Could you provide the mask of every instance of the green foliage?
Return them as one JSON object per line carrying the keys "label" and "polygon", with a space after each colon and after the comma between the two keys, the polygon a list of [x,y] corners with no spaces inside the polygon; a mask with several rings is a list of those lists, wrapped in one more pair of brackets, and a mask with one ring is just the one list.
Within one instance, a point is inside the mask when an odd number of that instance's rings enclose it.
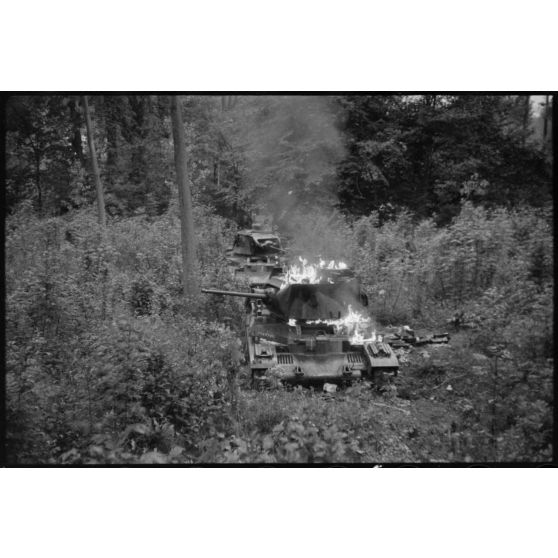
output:
{"label": "green foliage", "polygon": [[13,96],[9,98],[6,107],[6,195],[7,209],[13,209],[24,200],[31,200],[38,213],[51,214],[65,213],[69,208],[79,206],[87,190],[83,186],[84,176],[79,162],[82,155],[81,138],[78,133],[76,142],[76,133],[67,104],[62,96]]}
{"label": "green foliage", "polygon": [[[180,293],[180,271],[176,243],[179,236],[178,221],[169,215],[154,221],[134,220],[115,222],[105,231],[99,230],[93,212],[81,211],[68,218],[39,220],[25,211],[9,218],[6,248],[7,273],[7,386],[9,459],[19,462],[134,462],[151,458],[158,462],[196,458],[199,441],[217,430],[228,433],[231,425],[226,371],[237,335],[210,319],[220,317],[211,303],[185,304]],[[199,251],[207,253],[201,271],[204,281],[219,280],[221,260],[208,258],[223,250],[225,225],[198,208],[199,232],[207,235],[207,243],[200,237]],[[234,316],[235,308],[227,306],[219,311]]]}
{"label": "green foliage", "polygon": [[[405,212],[380,226],[375,215],[356,221],[353,226],[352,261],[363,279],[372,303],[372,312],[381,320],[394,323],[419,319],[427,324],[450,318],[453,312],[462,311],[469,315],[469,321],[483,321],[489,313],[495,319],[498,312],[501,327],[512,315],[530,317],[548,334],[550,314],[542,308],[548,308],[553,285],[552,264],[552,235],[549,213],[523,210],[509,211],[501,209],[492,212],[465,201],[460,213],[448,227],[438,229],[431,220],[416,222]],[[492,322],[486,329],[499,336],[503,331]],[[496,303],[496,297],[506,306],[500,308]]]}
{"label": "green foliage", "polygon": [[348,451],[347,434],[340,431],[334,424],[328,428],[316,425],[308,418],[302,421],[295,418],[281,423],[273,429],[272,433],[263,437],[257,435],[246,440],[233,436],[222,441],[210,440],[205,445],[206,450],[201,459],[210,462],[239,463],[333,463],[351,461],[351,457]]}
{"label": "green foliage", "polygon": [[[309,408],[308,402],[304,402],[305,395],[288,393],[285,398],[277,394],[250,401],[244,401],[243,415],[245,419],[243,426],[245,437],[233,436],[207,440],[203,445],[205,451],[201,458],[206,461],[233,463],[319,463],[351,461],[359,455],[354,451],[355,445],[349,440],[349,434],[328,417]],[[297,402],[296,409],[300,415],[287,417],[286,408],[294,408],[293,399]]]}
{"label": "green foliage", "polygon": [[551,199],[551,169],[542,142],[530,138],[529,111],[525,117],[526,96],[489,96],[415,95],[411,96],[351,96],[338,99],[345,115],[345,129],[348,154],[339,164],[339,196],[343,208],[357,215],[366,215],[376,209],[384,219],[388,204],[405,207],[422,216],[434,216],[439,224],[446,224],[459,212],[461,200],[481,201],[488,206],[504,205],[519,206],[526,203],[540,207]]}
{"label": "green foliage", "polygon": [[[551,199],[551,164],[547,138],[531,131],[541,125],[525,110],[526,96],[393,95],[383,96],[356,95],[327,97],[303,96],[263,96],[183,97],[190,172],[195,200],[243,226],[250,224],[249,213],[253,209],[270,211],[281,226],[288,225],[291,212],[300,207],[307,213],[337,206],[354,215],[365,216],[376,210],[382,220],[389,218],[395,208],[402,207],[446,225],[459,211],[462,200],[480,202],[491,207],[504,204],[517,207],[525,203],[539,207]],[[86,152],[82,145],[83,118],[76,97],[48,96],[12,96],[7,105],[7,199],[10,210],[25,199],[31,199],[44,214],[57,214],[91,203],[95,192],[89,181]],[[168,97],[159,95],[107,95],[91,97],[95,137],[109,216],[143,214],[152,217],[164,214],[172,198],[173,170]]]}
{"label": "green foliage", "polygon": [[406,443],[403,425],[408,429],[410,420],[408,411],[403,408],[386,403],[388,397],[377,393],[367,384],[359,383],[332,396],[299,388],[291,392],[282,389],[260,393],[244,393],[241,402],[241,431],[233,436],[207,440],[203,445],[205,450],[202,459],[209,462],[246,463],[312,463],[384,461],[412,461],[412,454]]}
{"label": "green foliage", "polygon": [[[418,403],[427,399],[448,406],[448,413],[444,420],[446,426],[440,443],[446,447],[451,459],[462,462],[481,461],[539,461],[551,459],[552,446],[552,362],[538,355],[529,361],[519,359],[507,350],[478,352],[479,348],[471,346],[469,337],[459,333],[454,335],[449,346],[423,351],[409,355],[398,380],[398,390],[401,395]],[[412,448],[419,451],[419,460],[427,459],[426,446]],[[413,443],[420,443],[422,438],[419,434]]]}

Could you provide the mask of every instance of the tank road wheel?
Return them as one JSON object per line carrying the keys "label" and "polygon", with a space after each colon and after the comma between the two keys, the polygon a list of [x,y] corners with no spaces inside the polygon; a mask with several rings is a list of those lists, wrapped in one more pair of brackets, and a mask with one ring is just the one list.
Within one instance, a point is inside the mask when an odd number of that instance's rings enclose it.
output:
{"label": "tank road wheel", "polygon": [[267,380],[264,378],[259,377],[256,373],[256,370],[252,370],[251,373],[251,388],[258,391],[263,391],[265,388],[267,384]]}

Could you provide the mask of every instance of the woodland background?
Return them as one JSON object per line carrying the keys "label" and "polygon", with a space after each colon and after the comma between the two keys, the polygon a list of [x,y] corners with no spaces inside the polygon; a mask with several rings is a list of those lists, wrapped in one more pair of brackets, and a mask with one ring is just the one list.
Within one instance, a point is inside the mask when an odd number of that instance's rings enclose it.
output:
{"label": "woodland background", "polygon": [[330,397],[306,390],[254,392],[244,388],[245,372],[231,358],[239,326],[224,327],[223,318],[239,314],[234,303],[185,294],[169,97],[162,95],[109,95],[89,97],[93,134],[105,197],[107,226],[99,225],[82,104],[75,96],[37,95],[10,97],[5,106],[6,174],[6,392],[7,456],[10,463],[125,463],[415,461],[543,461],[552,458],[553,283],[552,192],[552,97],[431,95],[367,96],[185,96],[181,98],[196,244],[196,284],[233,288],[223,257],[237,227],[248,226],[252,212],[270,212],[291,256],[314,255],[345,260],[361,274],[377,323],[446,329],[452,318],[454,339],[446,351],[412,355],[394,387],[379,393],[360,385]]}

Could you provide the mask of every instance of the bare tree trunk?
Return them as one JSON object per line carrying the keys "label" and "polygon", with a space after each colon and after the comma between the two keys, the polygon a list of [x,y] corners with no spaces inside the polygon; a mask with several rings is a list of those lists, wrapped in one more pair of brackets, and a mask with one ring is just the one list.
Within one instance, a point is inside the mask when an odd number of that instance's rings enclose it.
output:
{"label": "bare tree trunk", "polygon": [[36,149],[35,154],[35,178],[38,197],[38,203],[39,215],[43,216],[42,215],[43,211],[42,195],[41,176],[40,166],[41,160],[40,153]]}
{"label": "bare tree trunk", "polygon": [[523,139],[522,141],[524,147],[529,134],[528,126],[529,128],[530,105],[530,96],[526,95],[524,99],[523,125]]}
{"label": "bare tree trunk", "polygon": [[94,142],[92,125],[91,120],[87,98],[84,94],[82,98],[87,130],[88,143],[91,156],[91,163],[97,196],[98,212],[99,223],[104,227],[106,226],[106,216],[103,192],[97,160]]}
{"label": "bare tree trunk", "polygon": [[194,232],[191,193],[187,173],[187,163],[184,130],[182,119],[182,104],[176,95],[171,97],[171,114],[173,133],[174,155],[179,197],[179,202],[181,221],[181,226],[183,281],[183,291],[186,296],[195,295],[199,293],[197,273],[196,246]]}
{"label": "bare tree trunk", "polygon": [[545,98],[544,114],[543,125],[543,143],[546,142],[547,135],[548,131],[548,121],[550,112],[549,111],[549,95],[546,95]]}
{"label": "bare tree trunk", "polygon": [[84,157],[82,145],[81,127],[82,123],[81,116],[77,107],[78,99],[76,98],[69,103],[70,117],[72,124],[73,129],[72,144],[75,152],[78,157],[81,164],[84,165]]}

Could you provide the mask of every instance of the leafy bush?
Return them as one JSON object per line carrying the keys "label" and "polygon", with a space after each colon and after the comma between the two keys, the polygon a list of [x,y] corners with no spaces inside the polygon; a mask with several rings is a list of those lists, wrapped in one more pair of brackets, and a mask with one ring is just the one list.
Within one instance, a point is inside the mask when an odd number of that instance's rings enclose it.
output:
{"label": "leafy bush", "polygon": [[[169,214],[151,221],[134,219],[113,222],[105,231],[99,230],[93,213],[84,210],[62,218],[39,220],[25,212],[10,217],[6,247],[7,265],[7,393],[9,457],[14,462],[57,460],[72,462],[134,461],[151,451],[159,452],[154,459],[185,459],[196,454],[199,441],[217,430],[229,432],[231,423],[226,372],[232,345],[236,346],[236,334],[211,320],[219,313],[239,314],[228,300],[217,312],[213,302],[201,300],[186,305],[180,293],[180,262],[175,243],[179,234],[178,225]],[[208,220],[203,212],[199,216],[209,240],[200,242],[199,252],[213,255],[222,249],[227,229],[216,217]],[[222,274],[219,259],[210,256],[199,272],[217,282]]]}
{"label": "leafy bush", "polygon": [[531,297],[533,283],[547,298],[553,286],[552,232],[550,214],[544,211],[499,209],[492,211],[465,202],[460,213],[448,227],[439,230],[430,219],[414,223],[409,214],[404,212],[380,226],[376,215],[357,220],[353,225],[352,260],[371,296],[373,313],[383,322],[396,322],[418,320],[434,324],[448,318],[457,310],[469,311],[471,306],[490,294],[490,289],[514,289],[519,296]]}
{"label": "leafy bush", "polygon": [[234,436],[221,440],[209,440],[204,444],[205,452],[201,459],[209,462],[244,463],[327,463],[349,461],[354,459],[347,433],[342,431],[335,425],[326,426],[314,423],[310,417],[305,416],[300,419],[296,417],[282,421],[272,429],[271,433],[264,435],[254,435],[246,439]]}

